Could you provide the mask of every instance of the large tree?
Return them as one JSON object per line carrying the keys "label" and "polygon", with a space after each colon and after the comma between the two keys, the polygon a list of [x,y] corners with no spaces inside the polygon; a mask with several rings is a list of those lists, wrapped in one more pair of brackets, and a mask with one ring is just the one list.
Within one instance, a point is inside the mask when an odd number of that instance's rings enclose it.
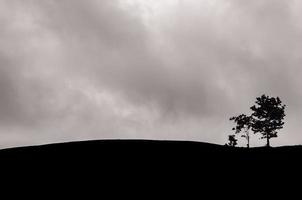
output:
{"label": "large tree", "polygon": [[236,124],[236,126],[232,129],[234,130],[236,134],[242,133],[243,130],[243,134],[240,136],[243,137],[247,140],[247,148],[251,147],[250,146],[250,135],[249,130],[251,129],[252,125],[252,117],[250,116],[244,115],[246,114],[241,114],[241,115],[234,117],[230,118],[230,120],[235,122]]}
{"label": "large tree", "polygon": [[268,148],[270,145],[270,139],[276,137],[277,137],[277,130],[282,129],[284,124],[283,119],[284,121],[285,113],[285,104],[284,106],[278,96],[277,98],[266,96],[267,95],[263,95],[260,97],[256,98],[256,105],[252,106],[251,109],[253,112],[251,116],[253,121],[252,125],[252,129],[255,133],[259,133],[263,134],[261,139],[266,139]]}

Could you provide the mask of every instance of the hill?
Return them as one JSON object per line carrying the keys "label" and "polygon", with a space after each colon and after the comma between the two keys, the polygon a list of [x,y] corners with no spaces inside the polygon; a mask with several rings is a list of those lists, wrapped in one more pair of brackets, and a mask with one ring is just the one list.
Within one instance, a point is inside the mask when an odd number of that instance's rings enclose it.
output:
{"label": "hill", "polygon": [[178,176],[204,177],[208,175],[223,176],[230,178],[235,175],[246,175],[251,173],[265,176],[278,172],[295,173],[301,171],[302,146],[294,146],[270,148],[261,147],[248,149],[244,148],[234,148],[212,144],[196,142],[174,141],[121,140],[103,140],[99,141],[89,141],[54,144],[38,146],[16,148],[0,150],[0,157],[1,169],[5,168],[21,174],[31,172],[35,174],[39,172],[44,176],[45,172],[66,175],[79,174],[92,176],[105,177],[113,174],[116,176],[127,176],[129,180],[133,174],[151,177],[154,175],[172,177],[176,174]]}
{"label": "hill", "polygon": [[302,146],[290,146],[266,148],[267,147],[260,147],[247,149],[245,148],[235,148],[214,144],[198,142],[180,141],[166,141],[144,140],[100,140],[98,141],[90,141],[63,143],[24,147],[6,149],[0,150],[0,161],[4,161],[21,162],[25,161],[38,162],[42,161],[49,162],[60,162],[64,163],[85,161],[85,162],[97,164],[101,160],[120,162],[127,160],[137,162],[142,161],[147,162],[183,162],[196,163],[203,160],[216,163],[247,162],[263,162],[267,163],[276,162],[294,162],[293,158],[297,158],[302,156]]}

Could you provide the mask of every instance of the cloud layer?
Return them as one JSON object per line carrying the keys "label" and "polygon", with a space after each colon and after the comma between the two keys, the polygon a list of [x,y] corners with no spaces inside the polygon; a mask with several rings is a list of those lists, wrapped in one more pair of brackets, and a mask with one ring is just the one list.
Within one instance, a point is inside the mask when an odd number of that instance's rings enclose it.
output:
{"label": "cloud layer", "polygon": [[[75,140],[114,138],[137,138],[198,140],[223,144],[231,130],[228,118],[233,115],[248,111],[255,98],[263,93],[280,97],[288,105],[286,127],[280,134],[280,138],[275,140],[275,144],[302,144],[302,138],[299,134],[299,123],[302,112],[300,105],[302,98],[301,87],[302,17],[300,11],[302,4],[295,0],[272,0],[245,2],[234,0],[211,1],[175,0],[158,1],[138,0],[125,1],[69,0],[35,0],[24,2],[17,0],[0,0],[0,135],[1,147],[15,146]],[[261,144],[255,137],[254,144]]]}

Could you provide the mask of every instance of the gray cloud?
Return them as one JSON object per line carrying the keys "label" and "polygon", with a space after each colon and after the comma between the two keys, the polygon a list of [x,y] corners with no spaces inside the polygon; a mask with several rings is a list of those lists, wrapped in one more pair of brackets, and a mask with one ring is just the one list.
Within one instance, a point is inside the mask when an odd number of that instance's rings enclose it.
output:
{"label": "gray cloud", "polygon": [[302,6],[298,1],[256,1],[243,3],[237,0],[216,2],[206,1],[182,1],[168,6],[164,12],[155,13],[147,20],[140,16],[139,6],[122,6],[119,1],[46,0],[23,2],[16,0],[0,0],[0,7],[0,104],[1,136],[2,146],[10,146],[51,142],[56,141],[111,138],[138,138],[198,140],[219,143],[223,143],[230,129],[229,116],[243,112],[247,112],[255,97],[264,93],[281,97],[288,106],[288,124],[275,144],[302,143],[302,138],[297,135],[299,124],[297,120],[301,115],[300,105],[302,94],[299,89],[301,84],[301,45],[302,17],[297,8]]}

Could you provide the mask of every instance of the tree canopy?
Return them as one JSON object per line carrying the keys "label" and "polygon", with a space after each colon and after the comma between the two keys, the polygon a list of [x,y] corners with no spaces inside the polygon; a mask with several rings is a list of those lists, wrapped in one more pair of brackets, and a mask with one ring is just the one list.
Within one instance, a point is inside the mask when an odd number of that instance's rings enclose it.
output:
{"label": "tree canopy", "polygon": [[277,130],[282,129],[284,124],[285,110],[286,105],[283,105],[281,100],[280,100],[278,96],[277,98],[271,97],[265,95],[261,95],[263,96],[256,98],[256,105],[252,106],[251,109],[253,111],[252,115],[253,121],[252,126],[252,130],[256,133],[261,133],[262,135],[262,139],[266,139],[267,141],[267,146],[270,146],[270,139],[276,137],[277,137]]}

